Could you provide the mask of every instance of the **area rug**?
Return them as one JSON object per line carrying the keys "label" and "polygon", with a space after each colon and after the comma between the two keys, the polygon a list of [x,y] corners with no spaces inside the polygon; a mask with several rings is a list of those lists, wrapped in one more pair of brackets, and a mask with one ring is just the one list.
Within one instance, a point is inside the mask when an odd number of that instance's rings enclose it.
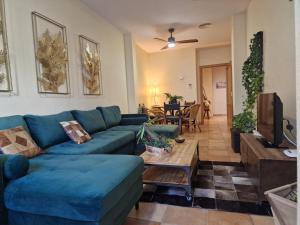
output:
{"label": "area rug", "polygon": [[215,209],[224,211],[245,213],[272,216],[269,204],[267,202],[259,203],[257,193],[246,171],[242,165],[238,163],[219,162],[203,161],[199,161],[197,173],[193,180],[194,195],[192,200],[188,201],[185,196],[185,192],[182,188],[166,187],[159,187],[151,185],[144,185],[144,192],[141,201],[148,202],[155,202],[163,204],[210,209]]}

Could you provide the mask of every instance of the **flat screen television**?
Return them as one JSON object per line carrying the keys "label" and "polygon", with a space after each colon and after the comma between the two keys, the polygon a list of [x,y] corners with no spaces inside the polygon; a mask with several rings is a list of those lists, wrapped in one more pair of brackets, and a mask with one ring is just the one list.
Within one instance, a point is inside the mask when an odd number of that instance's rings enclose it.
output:
{"label": "flat screen television", "polygon": [[258,95],[257,110],[257,129],[259,133],[263,136],[263,140],[266,147],[278,147],[282,143],[283,137],[283,106],[282,102],[279,97],[276,93],[266,93]]}

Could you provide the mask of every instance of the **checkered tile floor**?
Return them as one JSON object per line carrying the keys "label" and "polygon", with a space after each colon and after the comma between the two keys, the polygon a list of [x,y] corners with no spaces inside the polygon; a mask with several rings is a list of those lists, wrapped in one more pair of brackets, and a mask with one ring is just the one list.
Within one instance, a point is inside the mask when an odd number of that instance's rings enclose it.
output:
{"label": "checkered tile floor", "polygon": [[181,206],[206,208],[223,210],[233,212],[238,212],[262,215],[271,215],[270,207],[266,201],[259,205],[257,192],[244,168],[238,163],[219,162],[199,161],[199,166],[193,183],[194,191],[194,196],[191,202],[185,198],[185,191],[179,188],[156,187],[149,185],[144,185],[144,193],[142,197],[142,201],[149,202],[155,202]]}

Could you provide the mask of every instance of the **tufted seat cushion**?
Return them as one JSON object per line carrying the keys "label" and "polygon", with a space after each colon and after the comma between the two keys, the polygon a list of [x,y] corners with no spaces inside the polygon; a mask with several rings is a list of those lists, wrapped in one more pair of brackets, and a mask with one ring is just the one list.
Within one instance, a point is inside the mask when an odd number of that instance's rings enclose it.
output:
{"label": "tufted seat cushion", "polygon": [[102,217],[113,208],[117,207],[117,203],[129,193],[133,192],[137,189],[136,184],[141,178],[143,170],[143,162],[141,158],[136,156],[114,155],[80,155],[66,156],[43,155],[30,160],[30,168],[27,175],[11,182],[7,185],[4,195],[6,207],[10,210],[32,214],[52,216],[82,221],[101,221]]}
{"label": "tufted seat cushion", "polygon": [[112,153],[121,147],[126,145],[131,142],[135,142],[135,134],[130,131],[104,131],[102,132],[96,133],[92,135],[93,139],[83,144],[78,145],[72,141],[68,141],[60,144],[49,147],[45,152],[48,154],[64,154],[68,155],[89,154],[105,154]]}

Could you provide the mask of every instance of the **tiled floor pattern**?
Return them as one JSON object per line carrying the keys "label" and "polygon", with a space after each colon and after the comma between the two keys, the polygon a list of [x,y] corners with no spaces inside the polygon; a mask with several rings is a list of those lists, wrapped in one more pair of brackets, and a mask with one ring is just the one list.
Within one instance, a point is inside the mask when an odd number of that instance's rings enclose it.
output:
{"label": "tiled floor pattern", "polygon": [[157,187],[150,185],[144,185],[144,192],[141,201],[146,202],[155,202],[165,204],[198,208],[215,209],[232,212],[248,213],[260,215],[272,215],[268,203],[258,204],[258,198],[256,190],[242,165],[238,163],[226,162],[219,162],[199,161],[199,167],[196,175],[194,178],[193,185],[194,195],[192,200],[189,202],[185,196],[185,192],[183,189],[171,187]]}
{"label": "tiled floor pattern", "polygon": [[249,214],[233,213],[195,208],[190,208],[149,203],[141,203],[139,210],[133,209],[124,225],[274,225],[273,218],[271,217],[253,215]]}

